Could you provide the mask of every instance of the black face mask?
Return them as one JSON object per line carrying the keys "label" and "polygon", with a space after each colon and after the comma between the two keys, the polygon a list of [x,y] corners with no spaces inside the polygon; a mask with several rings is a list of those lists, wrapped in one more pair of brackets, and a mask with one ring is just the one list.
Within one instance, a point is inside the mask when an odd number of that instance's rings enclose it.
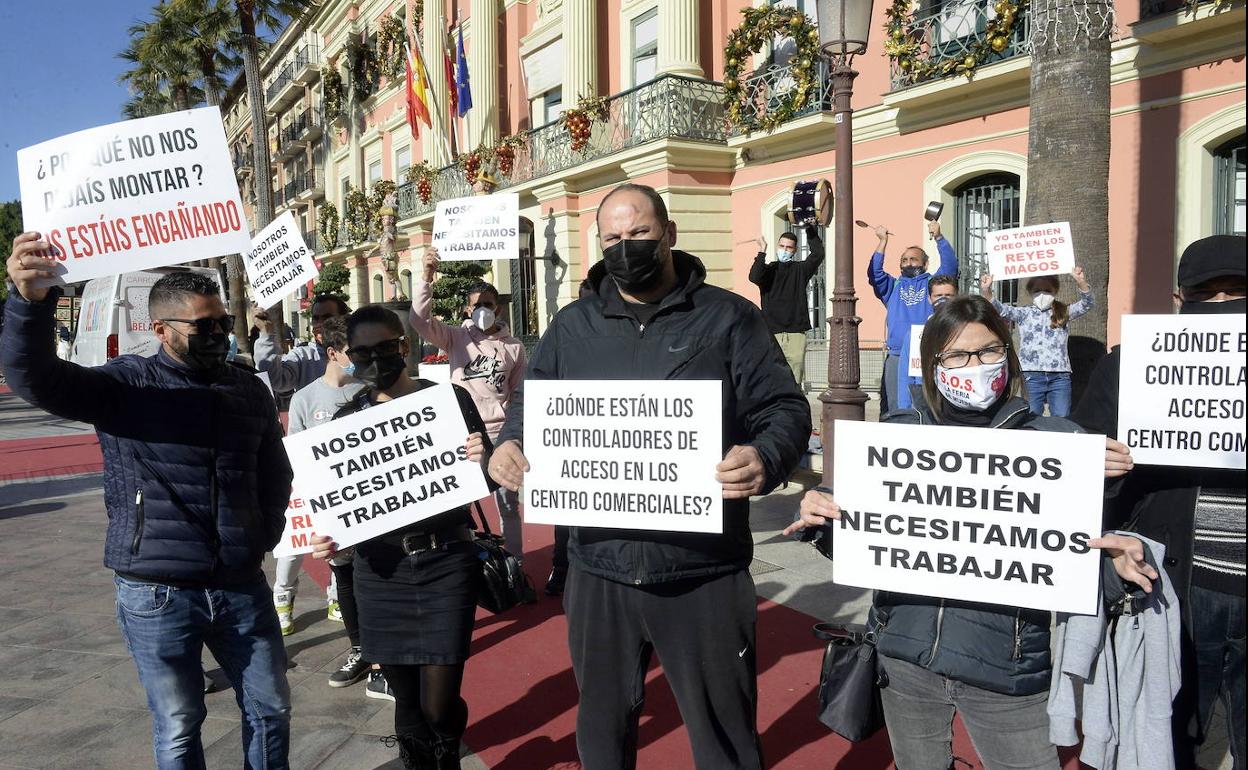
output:
{"label": "black face mask", "polygon": [[1245,314],[1248,309],[1248,297],[1218,302],[1199,302],[1185,301],[1181,303],[1179,314]]}
{"label": "black face mask", "polygon": [[908,279],[915,278],[921,275],[923,271],[922,267],[906,266],[901,269],[901,277]]}
{"label": "black face mask", "polygon": [[356,365],[353,375],[356,379],[377,390],[385,391],[395,384],[406,369],[406,362],[402,354],[396,354],[376,357],[368,364],[364,366]]}
{"label": "black face mask", "polygon": [[660,240],[640,239],[630,239],[619,241],[602,251],[606,269],[621,290],[632,294],[643,293],[657,286],[662,279],[663,268],[660,256]]}
{"label": "black face mask", "polygon": [[186,351],[180,351],[180,356],[185,364],[193,371],[199,373],[212,373],[217,371],[225,364],[229,350],[228,335],[220,333],[211,334],[195,334],[186,336],[187,346]]}

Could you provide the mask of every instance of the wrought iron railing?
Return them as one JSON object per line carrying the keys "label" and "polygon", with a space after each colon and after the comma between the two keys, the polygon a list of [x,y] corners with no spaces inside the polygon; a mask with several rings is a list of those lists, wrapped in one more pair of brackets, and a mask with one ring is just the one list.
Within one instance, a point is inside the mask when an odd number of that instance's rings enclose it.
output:
{"label": "wrought iron railing", "polygon": [[[979,67],[1026,53],[1031,14],[1025,7],[1017,13],[1016,21],[1000,50],[995,49],[986,34],[989,23],[997,18],[994,0],[969,0],[962,2],[943,2],[939,9],[925,16],[917,17],[909,32],[912,39],[919,44],[914,56],[891,59],[890,68],[892,88],[897,90],[959,74],[957,66],[971,56]],[[987,54],[981,61],[978,55],[986,49]]]}
{"label": "wrought iron railing", "polygon": [[[747,123],[760,121],[765,115],[776,110],[780,102],[796,84],[788,65],[764,65],[742,81],[743,99],[746,111],[753,113],[756,121],[742,121]],[[833,83],[830,66],[827,62],[822,60],[817,63],[815,74],[815,89],[805,106],[793,114],[793,119],[820,112],[831,112],[833,108]],[[733,127],[733,134],[743,134],[747,130],[739,125]]]}
{"label": "wrought iron railing", "polygon": [[237,145],[233,149],[232,158],[233,164],[236,170],[253,167],[253,146],[249,143]]}
{"label": "wrought iron railing", "polygon": [[1214,6],[1217,11],[1228,10],[1233,6],[1230,0],[1140,0],[1141,18],[1146,19],[1178,11],[1189,13],[1194,13],[1202,6]]}
{"label": "wrought iron railing", "polygon": [[318,233],[315,229],[310,231],[302,231],[301,235],[305,244],[310,250],[314,254],[319,252],[319,238]]}
{"label": "wrought iron railing", "polygon": [[319,49],[316,45],[306,44],[294,52],[292,56],[280,69],[266,88],[266,103],[274,101],[284,88],[291,84],[302,69],[312,64],[318,64],[320,60]]}
{"label": "wrought iron railing", "polygon": [[[543,177],[656,140],[675,139],[721,144],[726,141],[722,86],[715,82],[674,75],[663,75],[647,83],[607,98],[608,119],[593,124],[591,136],[586,146],[577,152],[572,149],[569,134],[560,119],[525,133],[522,144],[516,149],[513,167],[509,174],[499,174],[500,187],[508,187]],[[433,194],[429,203],[421,202],[413,183],[402,184],[397,191],[400,218],[428,213],[437,200],[470,195],[471,189],[461,169],[453,165],[439,170],[433,182]]]}

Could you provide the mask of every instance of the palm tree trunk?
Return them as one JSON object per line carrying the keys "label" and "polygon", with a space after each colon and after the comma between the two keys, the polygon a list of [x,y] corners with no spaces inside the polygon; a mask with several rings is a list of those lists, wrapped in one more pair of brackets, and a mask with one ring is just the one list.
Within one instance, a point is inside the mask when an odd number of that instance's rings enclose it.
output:
{"label": "palm tree trunk", "polygon": [[[273,220],[272,186],[264,92],[262,88],[258,38],[256,32],[253,0],[238,0],[236,7],[238,11],[243,41],[242,59],[252,122],[254,174],[256,201],[254,212],[254,228],[257,233]],[[239,268],[230,270],[231,295],[242,296],[244,291],[241,258],[230,257],[229,266]],[[280,311],[274,317],[274,327],[280,341],[284,334],[284,325]],[[248,328],[243,314],[243,333],[237,337],[241,340],[246,335]],[[236,330],[241,321],[236,318]]]}
{"label": "palm tree trunk", "polygon": [[[1033,46],[1030,79],[1030,113],[1026,225],[1070,221],[1076,259],[1083,266],[1097,302],[1091,312],[1071,324],[1070,349],[1076,400],[1095,362],[1104,355],[1107,332],[1107,292],[1109,279],[1108,190],[1110,152],[1110,40],[1113,12],[1110,0],[1049,0],[1032,4]],[[1068,293],[1072,282],[1064,277]]]}
{"label": "palm tree trunk", "polygon": [[[248,355],[252,354],[249,336],[246,332],[247,305],[245,295],[235,291],[233,285],[227,282],[227,289],[229,297],[229,312],[235,316],[235,336],[240,350]],[[207,106],[220,106],[220,91],[216,85],[216,68],[213,50],[200,50],[200,67]],[[223,258],[215,257],[207,260],[207,266],[220,274]],[[227,267],[227,274],[232,275],[234,270]],[[232,255],[233,259],[238,259],[238,255]],[[241,269],[241,260],[238,265]]]}

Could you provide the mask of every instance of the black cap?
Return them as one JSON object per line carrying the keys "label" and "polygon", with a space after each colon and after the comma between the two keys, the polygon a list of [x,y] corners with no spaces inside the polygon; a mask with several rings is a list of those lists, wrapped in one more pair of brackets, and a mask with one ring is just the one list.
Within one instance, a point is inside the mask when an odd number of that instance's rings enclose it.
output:
{"label": "black cap", "polygon": [[1225,235],[1215,235],[1198,240],[1190,244],[1184,251],[1180,259],[1177,276],[1178,286],[1186,288],[1191,288],[1218,277],[1229,276],[1245,277],[1246,269],[1248,241],[1245,236]]}

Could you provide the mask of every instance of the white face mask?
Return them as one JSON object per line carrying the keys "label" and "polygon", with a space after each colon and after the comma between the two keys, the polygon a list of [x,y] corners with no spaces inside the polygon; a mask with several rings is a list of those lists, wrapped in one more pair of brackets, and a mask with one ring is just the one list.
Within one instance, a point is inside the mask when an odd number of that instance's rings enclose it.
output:
{"label": "white face mask", "polygon": [[472,317],[472,321],[477,328],[482,331],[487,331],[495,325],[496,321],[496,315],[494,311],[488,308],[482,307],[478,307],[473,310]]}
{"label": "white face mask", "polygon": [[1042,311],[1048,310],[1053,305],[1054,299],[1054,295],[1047,293],[1038,293],[1033,296],[1033,304]]}
{"label": "white face mask", "polygon": [[992,364],[983,364],[955,369],[948,369],[940,365],[936,367],[936,382],[937,388],[944,398],[956,407],[978,411],[983,411],[987,409],[1000,398],[1006,387],[1007,378],[1007,360]]}

